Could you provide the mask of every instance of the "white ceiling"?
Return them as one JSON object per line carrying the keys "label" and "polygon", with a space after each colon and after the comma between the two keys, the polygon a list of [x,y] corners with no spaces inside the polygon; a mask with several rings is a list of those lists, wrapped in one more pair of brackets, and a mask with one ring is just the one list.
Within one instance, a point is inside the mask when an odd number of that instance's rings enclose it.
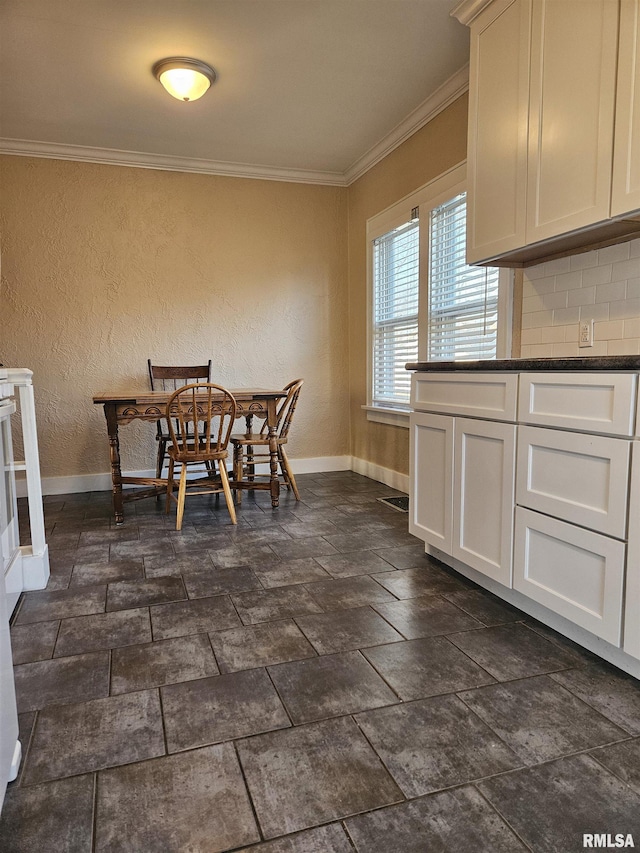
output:
{"label": "white ceiling", "polygon": [[[463,91],[468,59],[468,30],[449,15],[455,0],[1,0],[0,17],[0,151],[163,166],[235,174],[260,174],[342,184],[420,125],[434,105]],[[167,95],[150,71],[157,59],[176,55],[193,56],[214,66],[219,77],[208,93],[198,102],[182,103]]]}

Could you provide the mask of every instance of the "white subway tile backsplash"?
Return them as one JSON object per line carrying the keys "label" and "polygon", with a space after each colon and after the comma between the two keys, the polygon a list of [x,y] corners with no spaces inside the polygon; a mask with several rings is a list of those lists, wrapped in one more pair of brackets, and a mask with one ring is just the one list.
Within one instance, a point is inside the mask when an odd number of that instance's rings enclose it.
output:
{"label": "white subway tile backsplash", "polygon": [[527,314],[543,310],[547,307],[544,304],[543,299],[544,297],[538,294],[533,294],[535,295],[523,297],[522,306],[523,314]]}
{"label": "white subway tile backsplash", "polygon": [[601,303],[599,304],[580,306],[580,319],[583,320],[593,319],[595,321],[605,321],[609,319],[609,303]]}
{"label": "white subway tile backsplash", "polygon": [[542,328],[534,328],[532,329],[522,329],[521,334],[521,346],[530,345],[541,343],[541,338]]}
{"label": "white subway tile backsplash", "polygon": [[583,271],[583,287],[605,284],[611,281],[612,268],[610,264],[604,264],[604,265],[588,269]]}
{"label": "white subway tile backsplash", "polygon": [[629,318],[629,319],[640,316],[640,299],[627,299],[620,301],[609,303],[609,316],[611,320],[616,320],[621,318],[625,319]]}
{"label": "white subway tile backsplash", "polygon": [[579,324],[573,324],[569,326],[560,327],[564,329],[565,343],[578,342],[579,338]]}
{"label": "white subway tile backsplash", "polygon": [[625,299],[627,286],[625,281],[619,281],[617,280],[610,283],[600,285],[596,287],[596,297],[595,301],[598,303],[611,302]]}
{"label": "white subway tile backsplash", "polygon": [[[551,261],[523,270],[523,303],[520,353],[522,357],[556,357],[640,354],[640,237],[631,241]],[[578,348],[579,321],[594,319],[594,347]]]}
{"label": "white subway tile backsplash", "polygon": [[627,287],[626,298],[633,299],[640,298],[640,278],[633,278],[627,280]]}
{"label": "white subway tile backsplash", "polygon": [[599,260],[599,264],[610,263],[626,260],[630,257],[630,242],[625,242],[602,248],[598,250]]}
{"label": "white subway tile backsplash", "polygon": [[540,330],[541,335],[540,342],[545,344],[550,343],[565,343],[565,326],[553,326],[551,327],[547,327]]}
{"label": "white subway tile backsplash", "polygon": [[522,321],[522,328],[524,329],[545,327],[551,325],[553,321],[553,312],[549,311],[540,311],[527,314],[523,312]]}
{"label": "white subway tile backsplash", "polygon": [[[580,318],[580,311],[583,309],[576,307],[564,308],[553,310],[553,318],[552,325],[565,325],[578,322]],[[593,306],[587,306],[590,308]]]}
{"label": "white subway tile backsplash", "polygon": [[555,291],[565,291],[580,288],[583,283],[583,273],[582,269],[577,271],[569,272],[562,274],[557,274],[555,278]]}
{"label": "white subway tile backsplash", "polygon": [[604,341],[624,338],[623,337],[623,324],[622,320],[618,320],[612,321],[595,322],[594,327],[594,337],[596,341]]}
{"label": "white subway tile backsplash", "polygon": [[561,291],[563,292],[545,294],[542,298],[543,306],[546,309],[552,309],[566,308],[567,306],[568,291]]}
{"label": "white subway tile backsplash", "polygon": [[527,267],[524,271],[525,278],[527,278],[530,280],[536,280],[545,277],[547,274],[545,270],[545,264],[543,263],[538,265]]}
{"label": "white subway tile backsplash", "polygon": [[637,278],[640,274],[640,258],[635,258],[618,262],[612,264],[612,281],[618,281],[625,280],[631,278]]}
{"label": "white subway tile backsplash", "polygon": [[570,257],[564,257],[545,262],[545,275],[555,275],[570,272]]}
{"label": "white subway tile backsplash", "polygon": [[529,345],[525,347],[522,347],[521,357],[528,358],[545,358],[553,356],[553,345],[549,344],[539,344],[535,345]]}
{"label": "white subway tile backsplash", "polygon": [[561,344],[554,344],[552,354],[555,357],[565,358],[568,357],[574,357],[581,354],[577,343],[563,343]]}
{"label": "white subway tile backsplash", "polygon": [[608,355],[636,355],[640,354],[640,340],[623,339],[621,340],[612,340],[608,342]]}
{"label": "white subway tile backsplash", "polygon": [[595,249],[591,251],[586,252],[570,257],[570,269],[575,270],[584,269],[598,266],[598,253]]}
{"label": "white subway tile backsplash", "polygon": [[626,319],[623,321],[624,333],[624,339],[635,338],[640,339],[640,317],[632,319]]}
{"label": "white subway tile backsplash", "polygon": [[525,276],[523,283],[523,297],[529,297],[535,295],[541,295],[555,291],[555,276],[530,281]]}
{"label": "white subway tile backsplash", "polygon": [[596,299],[596,286],[592,287],[585,287],[567,292],[567,307],[581,306],[595,303]]}

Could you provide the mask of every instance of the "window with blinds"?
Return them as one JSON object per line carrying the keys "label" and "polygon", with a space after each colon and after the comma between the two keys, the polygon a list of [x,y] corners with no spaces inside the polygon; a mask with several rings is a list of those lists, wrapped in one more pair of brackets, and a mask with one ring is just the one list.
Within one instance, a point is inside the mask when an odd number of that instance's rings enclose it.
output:
{"label": "window with blinds", "polygon": [[405,364],[410,361],[416,361],[418,356],[419,251],[419,222],[416,218],[373,240],[373,334],[372,399],[373,405],[388,407],[407,407],[410,399],[410,375],[405,369]]}
{"label": "window with blinds", "polygon": [[466,224],[466,193],[461,193],[430,212],[428,297],[428,360],[439,361],[481,359],[496,358],[498,322],[498,297],[499,269],[470,266],[465,261]]}

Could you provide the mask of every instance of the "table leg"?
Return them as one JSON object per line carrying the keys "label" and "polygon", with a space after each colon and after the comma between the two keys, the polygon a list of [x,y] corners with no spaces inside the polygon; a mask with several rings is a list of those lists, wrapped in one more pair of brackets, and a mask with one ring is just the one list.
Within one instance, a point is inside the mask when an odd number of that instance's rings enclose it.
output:
{"label": "table leg", "polygon": [[121,475],[121,463],[119,449],[118,426],[116,411],[116,406],[112,404],[105,404],[104,406],[109,442],[112,483],[113,503],[116,525],[122,525],[124,522],[123,501]]}
{"label": "table leg", "polygon": [[276,400],[269,400],[267,409],[268,413],[267,421],[268,425],[270,464],[270,490],[272,507],[275,508],[279,506],[279,496],[280,486],[278,474],[277,435],[277,427],[276,404]]}

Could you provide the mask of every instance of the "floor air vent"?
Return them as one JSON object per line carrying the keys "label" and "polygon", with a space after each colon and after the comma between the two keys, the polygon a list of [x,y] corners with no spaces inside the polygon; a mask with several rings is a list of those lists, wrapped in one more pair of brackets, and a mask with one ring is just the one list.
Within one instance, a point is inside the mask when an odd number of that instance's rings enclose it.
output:
{"label": "floor air vent", "polygon": [[395,509],[402,512],[409,512],[409,496],[391,496],[393,497],[378,498],[379,501],[386,504]]}

